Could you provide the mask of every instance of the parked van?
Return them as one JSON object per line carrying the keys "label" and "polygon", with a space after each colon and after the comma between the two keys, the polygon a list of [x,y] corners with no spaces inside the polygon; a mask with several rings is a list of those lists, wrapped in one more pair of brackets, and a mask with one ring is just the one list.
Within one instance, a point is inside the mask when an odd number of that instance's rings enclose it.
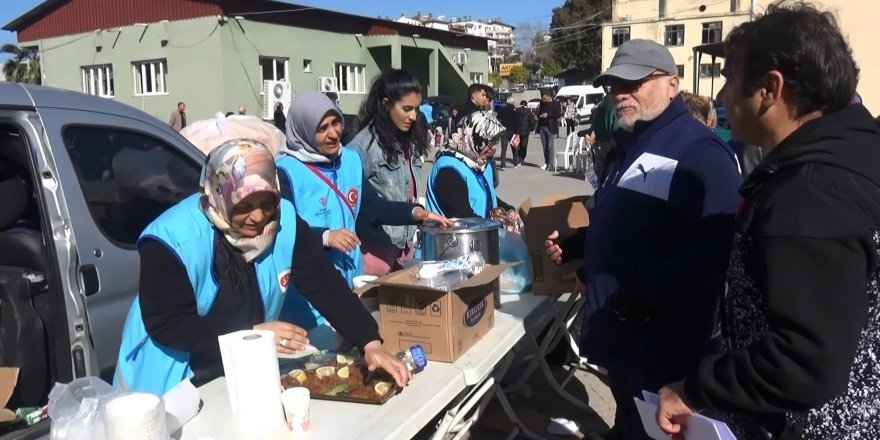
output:
{"label": "parked van", "polygon": [[[8,406],[12,408],[45,405],[52,384],[86,376],[99,376],[108,382],[112,380],[124,321],[138,288],[139,258],[135,243],[144,228],[169,207],[198,190],[200,170],[206,156],[165,123],[135,108],[111,100],[65,90],[13,83],[0,83],[0,178],[6,211],[15,205],[15,212],[3,217],[0,234],[0,365],[20,366],[18,381]],[[48,434],[49,420],[27,429],[30,435]],[[13,427],[0,426],[0,438],[4,438]]]}
{"label": "parked van", "polygon": [[578,116],[578,123],[582,123],[589,122],[591,117],[591,113],[594,106],[598,105],[605,96],[605,92],[602,88],[589,85],[572,85],[560,88],[556,95],[557,100],[564,98],[575,103]]}

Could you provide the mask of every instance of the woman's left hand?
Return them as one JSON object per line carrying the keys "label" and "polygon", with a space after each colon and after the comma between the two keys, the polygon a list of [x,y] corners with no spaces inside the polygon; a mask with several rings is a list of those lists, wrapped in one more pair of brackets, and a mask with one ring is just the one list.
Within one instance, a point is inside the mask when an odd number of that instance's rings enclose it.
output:
{"label": "woman's left hand", "polygon": [[430,212],[421,207],[417,207],[412,211],[412,215],[413,219],[419,222],[434,221],[438,223],[443,227],[449,227],[453,225],[452,221],[436,213]]}
{"label": "woman's left hand", "polygon": [[376,340],[367,344],[364,348],[364,359],[370,372],[374,371],[378,368],[387,372],[392,376],[399,387],[405,387],[412,378],[412,374],[409,370],[406,365],[384,347],[380,341]]}

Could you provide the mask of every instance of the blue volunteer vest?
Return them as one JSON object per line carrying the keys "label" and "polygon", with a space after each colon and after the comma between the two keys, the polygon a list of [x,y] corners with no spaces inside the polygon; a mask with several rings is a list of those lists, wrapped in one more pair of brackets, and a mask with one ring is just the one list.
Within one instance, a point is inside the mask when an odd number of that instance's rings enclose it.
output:
{"label": "blue volunteer vest", "polygon": [[[344,228],[355,233],[356,220],[361,204],[363,173],[363,166],[359,153],[348,148],[342,148],[338,162],[334,168],[315,166],[315,170],[327,178],[353,205],[351,211],[337,192],[297,158],[283,154],[277,161],[280,178],[286,178],[291,192],[290,196],[298,214],[312,227],[334,230]],[[326,322],[325,318],[292,287],[288,294],[280,316],[283,321],[294,322],[306,329],[311,329]],[[363,262],[359,246],[350,252],[344,253],[336,249],[330,249],[328,253],[331,262],[351,286],[354,277],[363,274]],[[308,308],[303,307],[302,303],[308,304]]]}
{"label": "blue volunteer vest", "polygon": [[487,195],[491,205],[489,209],[497,207],[497,198],[494,185],[494,178],[490,163],[482,173],[470,168],[461,160],[451,155],[443,155],[437,158],[429,176],[427,190],[427,210],[446,216],[440,206],[435,187],[435,182],[438,172],[445,168],[455,169],[467,184],[469,202],[474,213],[483,218],[487,218],[489,214],[487,207]]}
{"label": "blue volunteer vest", "polygon": [[[185,267],[196,297],[198,315],[204,316],[209,313],[217,296],[219,287],[213,274],[214,243],[216,231],[199,208],[199,195],[195,194],[174,205],[146,227],[139,240],[150,238],[159,240],[171,250]],[[138,299],[136,298],[130,309],[124,326],[114,382],[114,386],[119,387],[124,384],[128,390],[154,393],[160,396],[184,380],[192,376],[188,352],[163,346],[152,340],[146,332]],[[287,288],[296,234],[296,221],[294,208],[290,202],[282,200],[279,228],[273,246],[254,261],[263,304],[266,321],[276,320],[279,315]],[[218,344],[216,340],[203,342],[207,344]]]}

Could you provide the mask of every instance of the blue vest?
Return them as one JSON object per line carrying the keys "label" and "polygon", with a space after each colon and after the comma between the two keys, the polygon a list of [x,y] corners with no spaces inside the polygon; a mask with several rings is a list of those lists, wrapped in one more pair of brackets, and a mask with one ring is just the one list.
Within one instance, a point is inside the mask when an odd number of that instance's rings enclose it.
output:
{"label": "blue vest", "polygon": [[[217,296],[219,287],[213,273],[214,245],[216,231],[199,208],[199,194],[195,194],[174,205],[146,227],[139,239],[150,238],[160,241],[174,253],[185,267],[196,297],[197,311],[201,317],[209,313]],[[151,392],[160,396],[184,380],[192,376],[188,352],[163,346],[152,340],[145,330],[139,302],[136,297],[128,313],[123,331],[114,384],[118,387],[123,384],[131,391]],[[276,320],[279,315],[288,283],[296,234],[296,221],[294,208],[290,202],[282,200],[279,228],[273,246],[254,261],[263,304],[266,321]],[[216,339],[204,344],[218,344]]]}
{"label": "blue vest", "polygon": [[[341,148],[341,156],[334,166],[323,164],[315,165],[315,170],[319,172],[335,185],[344,196],[353,201],[354,217],[343,199],[323,180],[297,158],[287,155],[281,155],[277,161],[280,178],[286,178],[291,192],[290,197],[299,215],[312,227],[334,230],[344,228],[355,233],[356,217],[360,211],[363,176],[363,166],[359,153],[348,148]],[[298,324],[307,330],[326,323],[326,319],[310,304],[308,308],[302,307],[302,302],[308,303],[295,289],[291,287],[281,313],[281,320]],[[331,262],[347,281],[350,287],[354,277],[363,274],[363,262],[359,246],[346,254],[336,249],[331,249],[327,252]]]}
{"label": "blue vest", "polygon": [[436,174],[442,169],[451,168],[458,172],[467,185],[470,206],[476,215],[487,219],[489,212],[487,205],[487,195],[490,203],[489,209],[497,207],[497,199],[494,184],[494,178],[490,163],[482,173],[470,168],[461,160],[451,155],[442,155],[437,158],[429,176],[427,190],[427,210],[446,216],[440,206],[435,187]]}

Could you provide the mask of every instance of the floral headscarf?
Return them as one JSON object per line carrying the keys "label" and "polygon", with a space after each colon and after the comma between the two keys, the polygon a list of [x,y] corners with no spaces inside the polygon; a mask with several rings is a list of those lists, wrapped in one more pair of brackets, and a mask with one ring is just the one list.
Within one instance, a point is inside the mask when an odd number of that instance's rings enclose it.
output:
{"label": "floral headscarf", "polygon": [[486,168],[487,161],[480,158],[480,154],[487,145],[496,142],[505,129],[501,123],[492,115],[484,111],[477,111],[461,119],[457,127],[457,131],[452,134],[446,146],[444,152],[453,154],[464,162],[471,168],[482,172]]}
{"label": "floral headscarf", "polygon": [[274,241],[278,225],[279,209],[276,209],[274,216],[266,225],[261,234],[253,238],[243,238],[231,223],[231,215],[236,205],[249,195],[259,192],[271,192],[280,202],[279,186],[274,158],[270,150],[261,143],[250,139],[233,139],[222,144],[209,154],[202,172],[201,183],[202,187],[201,208],[209,221],[223,233],[228,242],[241,251],[246,261],[250,262],[262,254]]}

